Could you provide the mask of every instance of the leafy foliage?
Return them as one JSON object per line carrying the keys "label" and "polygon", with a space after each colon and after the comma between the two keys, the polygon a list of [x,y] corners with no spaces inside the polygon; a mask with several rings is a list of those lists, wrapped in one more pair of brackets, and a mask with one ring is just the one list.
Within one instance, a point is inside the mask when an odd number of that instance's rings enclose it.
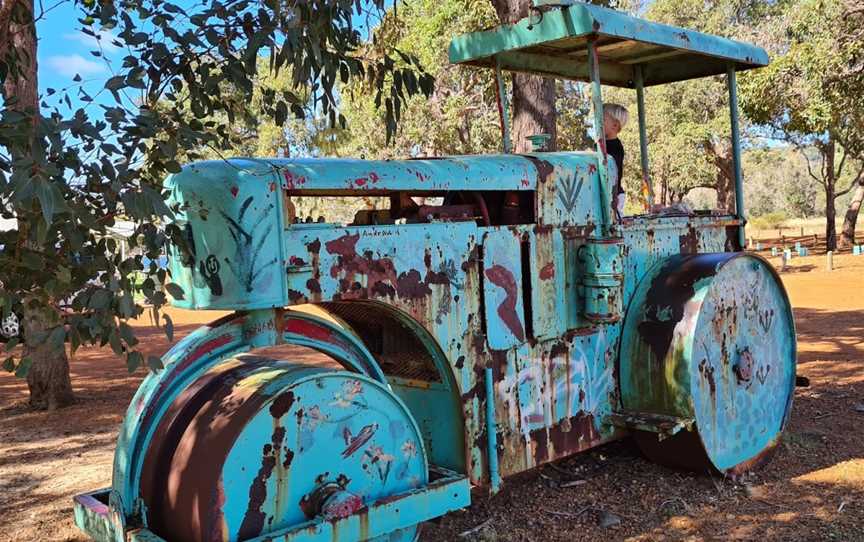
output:
{"label": "leafy foliage", "polygon": [[[650,175],[655,189],[655,201],[666,203],[678,201],[696,187],[717,188],[723,183],[731,183],[731,152],[728,93],[725,77],[719,76],[647,88],[645,93]],[[735,0],[657,0],[649,5],[644,16],[652,20],[737,39],[752,39],[749,28],[778,8],[772,3]],[[631,111],[632,126],[624,130],[620,136],[630,157],[625,161],[624,184],[630,194],[638,194],[641,183],[641,170],[638,158],[639,138],[636,122],[636,98],[634,92],[615,89],[607,93],[606,101],[619,101]],[[718,206],[728,206],[729,202],[718,202]]]}
{"label": "leafy foliage", "polygon": [[[856,160],[864,165],[864,101],[860,90],[864,80],[864,71],[861,67],[862,48],[860,26],[864,19],[864,10],[838,0],[798,0],[790,3],[787,9],[768,20],[758,29],[764,43],[775,55],[772,65],[742,77],[742,107],[755,121],[771,127],[775,135],[802,149],[801,155],[806,161],[808,175],[822,187],[825,195],[826,234],[829,248],[834,248],[835,228],[834,224],[835,200],[851,191],[864,175],[864,167],[856,167],[857,175],[847,166]],[[807,147],[818,151],[816,160],[811,159]]]}
{"label": "leafy foliage", "polygon": [[[165,205],[161,179],[180,170],[180,161],[240,147],[294,118],[303,121],[313,112],[323,117],[331,128],[346,125],[339,111],[338,84],[361,80],[377,92],[387,132],[393,134],[403,104],[413,96],[432,93],[434,79],[421,68],[415,56],[377,46],[367,47],[352,20],[357,13],[383,13],[385,0],[311,2],[230,0],[196,4],[188,9],[163,0],[82,1],[80,31],[99,40],[103,29],[115,31],[114,45],[127,53],[100,92],[113,95],[115,105],[98,107],[91,104],[64,115],[62,105],[71,106],[68,92],[76,92],[84,103],[94,100],[81,86],[58,91],[49,88],[39,110],[18,107],[14,96],[5,95],[0,118],[0,194],[3,219],[17,219],[18,227],[0,234],[0,301],[4,315],[13,309],[45,326],[44,336],[27,336],[26,341],[41,342],[47,337],[58,347],[68,340],[73,349],[84,343],[107,344],[127,361],[130,371],[146,360],[136,349],[137,341],[126,320],[143,313],[135,295],[143,294],[157,322],[167,294],[183,295],[157,263],[167,243],[185,247],[180,231],[169,222],[173,211]],[[31,57],[7,46],[0,62],[3,83],[20,80]],[[124,255],[107,233],[120,217],[135,222],[136,228],[129,241],[135,255]],[[271,119],[252,136],[238,127],[262,118]],[[26,362],[8,362],[4,367],[26,373]],[[161,364],[156,357],[146,361],[154,369]],[[49,95],[61,103],[49,108]],[[280,81],[279,85],[260,84],[270,80]],[[171,321],[166,319],[166,332],[171,333]],[[33,26],[32,16],[22,24]]]}

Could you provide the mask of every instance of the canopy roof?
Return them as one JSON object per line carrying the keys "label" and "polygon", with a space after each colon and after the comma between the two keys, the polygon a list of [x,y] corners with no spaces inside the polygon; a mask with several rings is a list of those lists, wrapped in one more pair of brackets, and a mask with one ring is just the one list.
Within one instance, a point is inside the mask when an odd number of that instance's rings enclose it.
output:
{"label": "canopy roof", "polygon": [[621,12],[570,0],[534,0],[538,7],[529,16],[515,23],[501,25],[492,29],[458,36],[450,42],[449,55],[451,62],[493,68],[497,59],[502,69],[584,81],[590,80],[587,51],[589,38],[595,38],[599,60],[601,82],[607,85],[634,88],[634,66],[642,65],[645,86],[726,73],[730,64],[738,71],[768,65],[768,56],[764,50],[753,45],[677,27],[646,21]]}

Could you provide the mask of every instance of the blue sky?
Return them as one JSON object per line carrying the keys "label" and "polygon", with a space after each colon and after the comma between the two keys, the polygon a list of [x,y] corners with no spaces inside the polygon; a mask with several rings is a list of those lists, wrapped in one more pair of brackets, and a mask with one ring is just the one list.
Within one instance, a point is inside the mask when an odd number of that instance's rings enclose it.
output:
{"label": "blue sky", "polygon": [[[109,68],[103,59],[94,56],[89,52],[98,49],[97,40],[80,32],[81,25],[77,20],[81,13],[70,0],[47,12],[41,20],[37,22],[39,79],[40,92],[44,95],[48,87],[59,91],[74,84],[73,79],[76,74],[80,74],[85,90],[92,95],[96,93],[110,76]],[[122,58],[116,48],[110,44],[110,39],[103,39],[103,50],[111,57]],[[59,102],[60,95],[43,98],[50,106]],[[70,94],[75,109],[83,103],[76,99],[77,94],[74,90]],[[113,98],[108,94],[104,96],[106,104]]]}
{"label": "blue sky", "polygon": [[[92,55],[91,51],[100,49],[96,39],[81,32],[82,25],[78,22],[82,12],[71,0],[57,4],[48,1],[44,7],[49,10],[37,23],[39,78],[39,87],[45,101],[49,106],[60,105],[61,112],[68,113],[67,107],[61,103],[62,98],[61,89],[79,85],[72,80],[77,73],[81,76],[83,89],[93,97],[102,89],[106,80],[112,76],[111,66],[118,70],[127,51],[112,46],[112,32],[104,31],[100,40],[105,58],[112,62],[110,67],[103,58]],[[85,104],[77,98],[77,88],[71,88],[69,94],[73,111]],[[113,106],[114,100],[109,92],[104,92],[96,98],[96,102]],[[365,34],[366,17],[355,16],[354,25]],[[190,0],[173,0],[182,7],[201,4]],[[44,95],[49,87],[59,93],[52,96]],[[392,5],[392,1],[387,1],[386,5]],[[37,17],[39,8],[37,2]]]}

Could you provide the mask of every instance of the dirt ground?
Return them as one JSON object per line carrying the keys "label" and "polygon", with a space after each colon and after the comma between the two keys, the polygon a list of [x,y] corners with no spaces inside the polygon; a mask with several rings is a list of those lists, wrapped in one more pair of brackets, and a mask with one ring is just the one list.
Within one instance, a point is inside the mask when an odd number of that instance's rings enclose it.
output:
{"label": "dirt ground", "polygon": [[[505,481],[503,490],[493,497],[475,491],[473,506],[423,526],[422,540],[548,541],[595,540],[653,541],[658,540],[825,540],[864,541],[864,349],[864,257],[835,256],[835,271],[826,272],[824,255],[793,260],[791,269],[781,274],[795,308],[799,345],[799,374],[810,378],[810,388],[797,388],[791,420],[777,453],[768,467],[739,481],[669,470],[647,462],[629,441],[615,443]],[[108,349],[81,349],[71,363],[72,379],[79,402],[57,413],[31,412],[26,407],[26,383],[6,373],[0,374],[0,541],[38,540],[53,541],[85,540],[72,523],[72,495],[110,485],[112,456],[118,426],[143,372],[130,375]],[[219,314],[172,311],[178,337]],[[169,346],[163,334],[140,321],[142,342],[150,353],[161,353]]]}

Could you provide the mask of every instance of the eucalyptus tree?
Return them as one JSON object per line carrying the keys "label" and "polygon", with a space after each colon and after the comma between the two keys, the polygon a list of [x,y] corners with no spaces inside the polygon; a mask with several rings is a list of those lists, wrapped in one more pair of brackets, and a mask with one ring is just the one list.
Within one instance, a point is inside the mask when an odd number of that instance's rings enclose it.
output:
{"label": "eucalyptus tree", "polygon": [[776,137],[786,140],[799,149],[806,162],[808,175],[824,190],[827,247],[831,250],[837,247],[835,219],[837,199],[855,189],[844,231],[851,241],[860,203],[864,195],[864,103],[861,96],[861,86],[864,82],[864,71],[861,67],[863,46],[860,29],[863,7],[856,11],[841,0],[797,0],[787,4],[783,12],[765,23],[760,32],[774,54],[771,65],[742,77],[742,103],[744,111],[755,121],[773,128]]}
{"label": "eucalyptus tree", "polygon": [[[354,18],[385,11],[385,0],[263,0],[217,0],[185,7],[162,0],[84,0],[76,2],[81,32],[97,40],[108,39],[124,56],[100,92],[114,99],[109,105],[86,104],[66,114],[61,106],[49,107],[50,100],[71,106],[70,92],[86,103],[95,100],[82,86],[38,95],[36,21],[40,16],[31,0],[0,0],[0,78],[4,94],[0,115],[0,195],[3,219],[17,218],[17,227],[0,234],[0,300],[4,317],[16,313],[23,319],[23,337],[9,341],[3,367],[27,379],[34,408],[56,408],[73,401],[65,344],[73,350],[83,344],[109,345],[133,369],[143,364],[156,371],[162,366],[159,357],[144,358],[129,320],[145,311],[137,296],[142,296],[170,338],[174,330],[170,319],[159,311],[168,294],[179,298],[184,294],[157,263],[167,244],[186,249],[180,230],[171,224],[172,210],[166,206],[162,182],[166,175],[180,170],[180,159],[195,159],[205,148],[215,153],[234,147],[240,134],[234,128],[238,113],[284,125],[290,118],[305,118],[311,109],[336,127],[346,121],[339,112],[338,83],[362,78],[380,97],[387,133],[395,131],[397,109],[413,94],[431,94],[434,81],[411,56],[379,47],[366,47]],[[256,112],[231,97],[252,97],[255,80],[262,70],[271,75],[286,73],[291,84],[283,89],[262,88]],[[105,234],[121,216],[137,224],[129,243],[139,252],[132,257]]]}

